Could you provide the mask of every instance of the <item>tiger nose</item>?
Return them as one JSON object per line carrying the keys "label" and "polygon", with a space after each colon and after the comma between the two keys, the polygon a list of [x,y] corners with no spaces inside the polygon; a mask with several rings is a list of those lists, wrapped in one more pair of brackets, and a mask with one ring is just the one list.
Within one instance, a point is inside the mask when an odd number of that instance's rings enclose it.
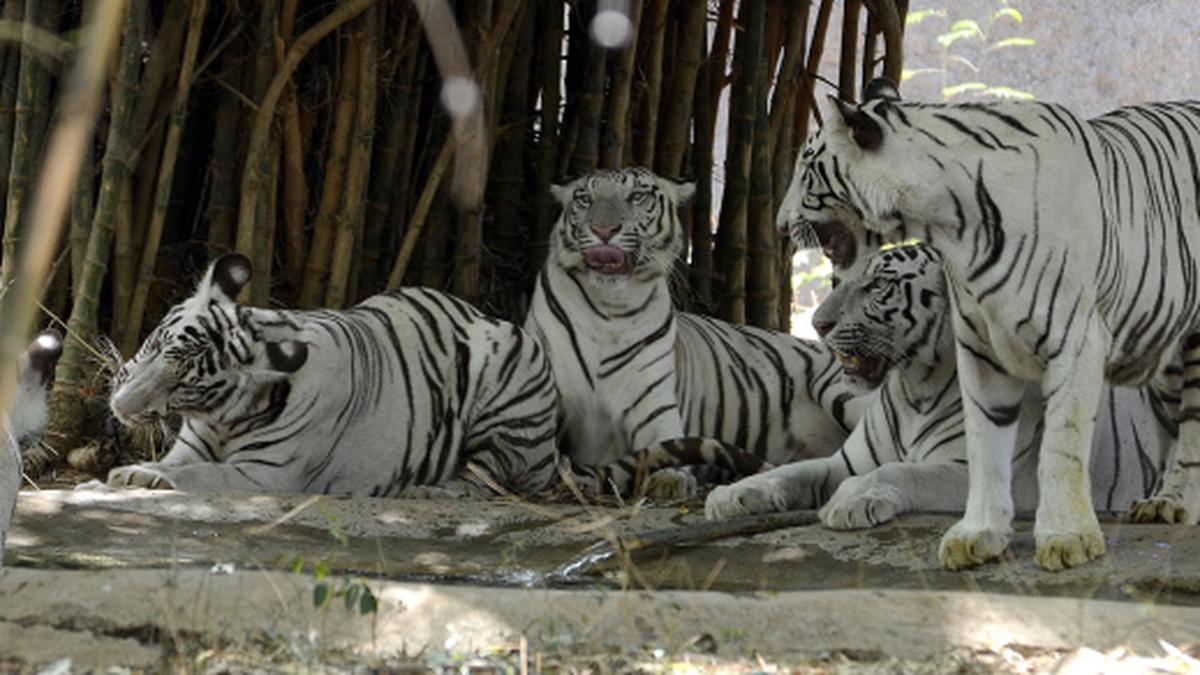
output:
{"label": "tiger nose", "polygon": [[621,229],[621,225],[603,225],[593,224],[590,229],[602,242],[607,243]]}
{"label": "tiger nose", "polygon": [[827,334],[836,326],[836,322],[818,320],[814,318],[812,322],[812,325],[818,336],[823,337]]}

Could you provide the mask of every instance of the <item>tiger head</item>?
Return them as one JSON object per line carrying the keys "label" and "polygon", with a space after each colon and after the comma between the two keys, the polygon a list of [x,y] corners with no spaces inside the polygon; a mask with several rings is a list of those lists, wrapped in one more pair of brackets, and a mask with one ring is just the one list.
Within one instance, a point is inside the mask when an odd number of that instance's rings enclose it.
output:
{"label": "tiger head", "polygon": [[842,280],[818,308],[813,318],[813,325],[825,343],[834,350],[843,367],[844,377],[850,385],[866,390],[879,386],[892,368],[905,368],[915,363],[933,367],[953,351],[947,292],[940,256],[931,248],[918,244],[894,247],[877,253],[866,260],[864,272],[860,276]]}
{"label": "tiger head", "polygon": [[229,254],[215,261],[208,269],[193,295],[171,309],[143,343],[135,356],[120,367],[113,379],[110,407],[117,419],[125,424],[143,424],[172,413],[201,418],[220,412],[239,389],[253,384],[280,380],[300,369],[307,360],[307,344],[296,339],[281,339],[272,324],[278,324],[277,313],[239,306],[235,299],[252,275],[250,261],[241,254]]}
{"label": "tiger head", "polygon": [[583,176],[563,186],[552,186],[552,192],[563,208],[552,237],[551,259],[567,272],[585,274],[593,281],[600,283],[614,283],[630,278],[643,281],[666,276],[683,246],[683,235],[677,210],[691,197],[695,189],[693,184],[672,182],[642,168],[629,168],[618,170],[599,170]]}
{"label": "tiger head", "polygon": [[870,253],[886,243],[896,243],[907,238],[905,224],[897,207],[900,195],[904,190],[901,177],[893,172],[847,171],[848,159],[854,161],[856,168],[867,167],[876,159],[884,133],[875,116],[886,115],[886,110],[900,99],[895,87],[880,77],[867,87],[863,104],[855,106],[830,97],[821,108],[824,125],[809,137],[797,158],[791,182],[777,213],[776,227],[789,236],[798,250],[821,248],[837,270],[855,276],[860,275]]}

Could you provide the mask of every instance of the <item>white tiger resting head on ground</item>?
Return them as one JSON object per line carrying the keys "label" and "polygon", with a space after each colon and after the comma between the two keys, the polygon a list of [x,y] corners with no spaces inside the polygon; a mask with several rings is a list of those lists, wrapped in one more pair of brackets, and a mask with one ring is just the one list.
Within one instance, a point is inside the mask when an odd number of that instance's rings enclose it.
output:
{"label": "white tiger resting head on ground", "polygon": [[[864,388],[878,388],[878,395],[841,450],[829,460],[812,460],[785,465],[716,490],[707,498],[706,513],[712,519],[757,513],[821,507],[820,517],[827,526],[839,529],[872,527],[909,511],[963,512],[968,485],[961,391],[957,381],[955,348],[948,293],[939,255],[928,246],[912,243],[873,254],[868,246],[856,249],[864,259],[862,276],[843,275],[813,317],[813,325],[845,364],[845,378]],[[1169,401],[1153,386],[1139,389],[1110,388],[1099,414],[1091,470],[1095,508],[1111,511],[1152,493],[1175,435]],[[1037,505],[1036,452],[1044,409],[1036,390],[1025,396],[1013,472],[1013,496],[1017,510],[1030,511]]]}
{"label": "white tiger resting head on ground", "polygon": [[[251,277],[250,262],[236,253],[214,261],[192,296],[172,309],[115,377],[110,407],[121,422],[137,424],[175,412],[184,419],[180,433],[163,461],[115,468],[107,479],[112,486],[169,487],[202,492],[253,491],[306,492],[371,496],[426,496],[491,494],[489,482],[520,493],[535,493],[557,484],[556,393],[548,363],[538,342],[514,324],[489,318],[461,300],[431,289],[408,288],[375,296],[348,310],[280,311],[239,306],[234,299]],[[639,461],[652,468],[689,461],[688,449],[651,448],[645,457],[575,472],[574,478],[584,491],[629,490]],[[468,461],[480,469],[486,480],[468,471]]]}
{"label": "white tiger resting head on ground", "polygon": [[965,397],[971,496],[963,519],[944,536],[938,556],[953,570],[996,558],[1006,547],[1012,532],[1011,464],[1019,405],[1027,383],[1038,383],[1048,400],[1039,469],[1041,496],[1034,530],[1038,563],[1051,570],[1080,564],[1103,554],[1106,546],[1091,504],[1087,466],[1104,382],[1139,385],[1166,371],[1182,345],[1184,366],[1179,445],[1158,494],[1133,506],[1135,519],[1190,523],[1200,511],[1200,308],[1194,251],[1200,248],[1200,177],[1190,168],[1200,136],[1200,103],[1184,101],[1130,106],[1088,121],[1059,106],[1038,102],[945,105],[903,102],[890,83],[869,86],[866,100],[859,106],[831,100],[823,109],[824,124],[800,159],[791,216],[837,256],[845,229],[866,228],[889,238],[917,237],[935,247],[943,257],[954,305],[959,377]]}
{"label": "white tiger resting head on ground", "polygon": [[52,376],[54,366],[62,351],[61,335],[50,329],[38,334],[18,359],[18,380],[11,407],[0,430],[0,494],[0,565],[2,567],[6,533],[11,520],[22,477],[21,446],[39,440],[47,424],[47,388]]}
{"label": "white tiger resting head on ground", "polygon": [[[639,449],[681,438],[689,438],[718,455],[744,450],[771,463],[830,454],[844,438],[862,406],[837,380],[839,369],[831,351],[816,342],[678,311],[673,305],[668,280],[685,242],[679,211],[693,187],[664,179],[643,168],[594,171],[554,190],[564,209],[551,234],[549,258],[538,280],[526,326],[545,344],[563,404],[563,448],[579,464],[611,462]],[[694,490],[694,479],[666,471],[650,481],[683,487],[680,496]],[[725,481],[729,476],[705,476],[705,480]]]}

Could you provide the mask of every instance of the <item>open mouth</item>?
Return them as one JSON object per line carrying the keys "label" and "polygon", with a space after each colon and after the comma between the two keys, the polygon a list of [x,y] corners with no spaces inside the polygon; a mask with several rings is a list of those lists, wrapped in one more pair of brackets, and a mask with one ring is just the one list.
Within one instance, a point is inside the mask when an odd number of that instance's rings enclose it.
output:
{"label": "open mouth", "polygon": [[583,259],[586,266],[593,271],[606,275],[620,275],[629,274],[631,267],[629,257],[623,250],[615,246],[607,245],[599,245],[588,248],[583,251]]}
{"label": "open mouth", "polygon": [[812,227],[816,234],[824,253],[831,261],[834,266],[840,268],[849,268],[855,260],[857,244],[856,239],[847,227],[838,221],[824,223],[813,224]]}
{"label": "open mouth", "polygon": [[871,388],[876,387],[882,383],[891,365],[888,360],[880,356],[853,354],[837,351],[835,353],[845,373],[866,382]]}

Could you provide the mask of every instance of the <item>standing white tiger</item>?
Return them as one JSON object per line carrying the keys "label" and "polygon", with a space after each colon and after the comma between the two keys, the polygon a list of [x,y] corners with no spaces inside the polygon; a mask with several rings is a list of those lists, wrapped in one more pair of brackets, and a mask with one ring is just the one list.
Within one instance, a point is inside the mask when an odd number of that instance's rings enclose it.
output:
{"label": "standing white tiger", "polygon": [[1011,537],[1011,470],[1018,415],[1026,381],[1038,383],[1046,400],[1045,430],[1039,453],[1040,499],[1035,523],[1036,560],[1048,570],[1077,565],[1103,554],[1105,545],[1094,513],[1087,474],[1096,412],[1106,379],[1115,384],[1140,384],[1163,371],[1182,345],[1184,366],[1178,449],[1156,496],[1134,506],[1135,519],[1192,522],[1200,510],[1200,333],[1200,286],[1195,251],[1200,250],[1200,175],[1196,154],[1200,141],[1200,104],[1184,102],[1135,105],[1086,121],[1059,106],[1037,102],[943,105],[902,102],[891,85],[878,83],[860,106],[831,102],[824,110],[825,127],[811,138],[799,162],[792,218],[831,248],[829,235],[859,225],[891,237],[917,236],[943,255],[952,298],[960,385],[964,394],[970,483],[965,517],[945,535],[939,552],[943,565],[956,570],[999,556]]}
{"label": "standing white tiger", "polygon": [[[813,325],[842,360],[847,378],[879,393],[842,448],[831,457],[788,464],[714,490],[706,501],[706,514],[714,519],[770,511],[821,507],[820,517],[827,526],[840,529],[872,527],[908,511],[963,511],[967,498],[966,444],[961,391],[957,380],[955,350],[947,291],[940,256],[922,244],[905,245],[869,256],[870,245],[860,241],[856,249],[867,264],[858,278],[835,271],[840,281],[813,316]],[[1094,507],[1111,511],[1152,494],[1177,430],[1171,417],[1175,401],[1153,386],[1138,388],[1108,387],[1099,414],[1091,465]],[[1015,509],[1028,510],[1037,507],[1037,452],[1044,409],[1037,391],[1027,389],[1019,416],[1012,490]]]}
{"label": "standing white tiger", "polygon": [[672,305],[667,278],[684,242],[677,208],[691,196],[694,187],[664,179],[643,168],[595,171],[553,191],[563,210],[551,234],[549,258],[539,278],[526,325],[546,347],[564,406],[564,448],[577,463],[596,464],[614,460],[650,444],[680,437],[701,437],[743,448],[772,463],[827,455],[840,445],[865,404],[840,383],[838,365],[831,351],[818,343],[676,311]]}

